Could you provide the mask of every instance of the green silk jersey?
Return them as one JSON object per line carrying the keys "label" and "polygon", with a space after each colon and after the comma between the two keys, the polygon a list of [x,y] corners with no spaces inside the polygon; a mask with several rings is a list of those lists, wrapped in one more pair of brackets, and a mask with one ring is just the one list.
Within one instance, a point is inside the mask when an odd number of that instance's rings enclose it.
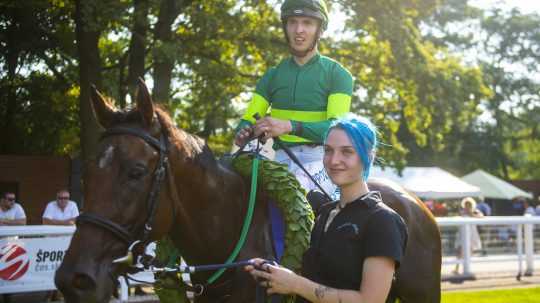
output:
{"label": "green silk jersey", "polygon": [[272,117],[283,120],[290,120],[293,127],[292,132],[279,137],[286,145],[313,144],[322,144],[326,132],[330,125],[330,121],[350,111],[351,100],[353,85],[353,79],[349,71],[334,60],[318,53],[304,65],[298,65],[292,56],[283,60],[276,66],[266,72],[256,85],[256,89],[245,113],[236,129],[237,131],[246,126],[255,123],[254,114],[258,113],[262,118],[268,114]]}

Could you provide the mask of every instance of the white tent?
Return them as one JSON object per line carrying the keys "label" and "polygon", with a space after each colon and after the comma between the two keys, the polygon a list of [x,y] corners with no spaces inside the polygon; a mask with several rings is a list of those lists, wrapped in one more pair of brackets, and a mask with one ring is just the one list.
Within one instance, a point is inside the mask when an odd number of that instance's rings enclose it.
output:
{"label": "white tent", "polygon": [[485,198],[500,199],[505,199],[509,200],[513,199],[517,197],[523,197],[531,199],[533,198],[533,195],[529,193],[524,191],[513,185],[484,171],[480,169],[478,169],[473,172],[462,177],[464,181],[479,187],[481,190],[482,194]]}
{"label": "white tent", "polygon": [[482,194],[478,187],[469,184],[439,167],[406,167],[402,172],[401,177],[396,170],[391,168],[386,168],[383,170],[379,167],[373,167],[370,174],[373,178],[385,178],[396,182],[408,190],[413,192],[420,197],[426,199],[440,199],[461,198],[471,196],[476,197]]}

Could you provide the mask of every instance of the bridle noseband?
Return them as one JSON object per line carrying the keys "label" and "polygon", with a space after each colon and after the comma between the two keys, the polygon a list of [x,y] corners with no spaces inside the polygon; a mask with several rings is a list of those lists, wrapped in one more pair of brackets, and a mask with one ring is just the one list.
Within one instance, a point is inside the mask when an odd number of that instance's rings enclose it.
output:
{"label": "bridle noseband", "polygon": [[108,129],[102,134],[101,139],[111,136],[122,135],[131,135],[142,139],[159,152],[159,161],[153,174],[153,178],[150,191],[147,200],[147,212],[148,214],[141,232],[137,232],[124,227],[101,215],[88,212],[84,212],[77,218],[76,223],[78,227],[82,223],[88,223],[102,228],[110,232],[119,239],[123,241],[128,247],[132,247],[135,242],[139,242],[145,246],[148,244],[153,226],[158,204],[158,198],[162,182],[167,173],[168,157],[168,148],[169,146],[167,136],[161,132],[159,141],[144,130],[119,126]]}

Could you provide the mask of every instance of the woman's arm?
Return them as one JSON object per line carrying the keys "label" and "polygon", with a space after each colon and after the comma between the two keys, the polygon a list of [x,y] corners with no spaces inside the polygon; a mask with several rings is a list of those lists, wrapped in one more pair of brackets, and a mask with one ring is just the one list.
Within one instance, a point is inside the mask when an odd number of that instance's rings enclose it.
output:
{"label": "woman's arm", "polygon": [[256,277],[264,279],[262,285],[268,287],[268,293],[293,294],[299,295],[312,302],[321,303],[384,303],[389,293],[394,272],[395,263],[392,259],[385,257],[369,257],[364,262],[362,278],[362,283],[358,290],[352,290],[336,289],[317,283],[298,275],[291,271],[283,267],[273,266],[265,264],[263,267],[266,271],[257,270],[252,267],[248,267],[247,270]]}

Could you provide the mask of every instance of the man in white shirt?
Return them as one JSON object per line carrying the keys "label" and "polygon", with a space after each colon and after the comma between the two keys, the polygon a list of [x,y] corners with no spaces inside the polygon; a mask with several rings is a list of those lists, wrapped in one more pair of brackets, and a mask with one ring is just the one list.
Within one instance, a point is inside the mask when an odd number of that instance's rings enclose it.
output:
{"label": "man in white shirt", "polygon": [[79,213],[77,205],[74,201],[69,200],[70,196],[69,192],[66,190],[61,190],[57,192],[57,199],[48,203],[42,217],[44,225],[74,225],[76,217],[78,217]]}
{"label": "man in white shirt", "polygon": [[5,192],[0,198],[0,225],[4,226],[7,225],[26,225],[26,216],[24,211],[21,205],[15,201],[15,194],[12,192]]}

